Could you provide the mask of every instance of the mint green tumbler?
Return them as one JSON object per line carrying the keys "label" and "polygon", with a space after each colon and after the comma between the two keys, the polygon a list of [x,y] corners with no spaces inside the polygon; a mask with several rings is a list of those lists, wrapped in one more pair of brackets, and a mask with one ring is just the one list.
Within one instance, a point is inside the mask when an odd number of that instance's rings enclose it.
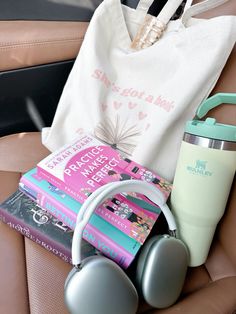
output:
{"label": "mint green tumbler", "polygon": [[[209,251],[216,227],[224,212],[235,172],[236,168],[236,126],[217,123],[215,119],[211,118],[207,118],[204,122],[197,119],[187,122],[177,164],[170,201],[172,211],[174,215],[178,226],[179,238],[183,240],[187,246],[189,250],[190,259],[189,266],[199,266],[205,262]],[[221,93],[213,96],[201,104],[197,111],[196,118],[202,118],[211,109],[223,103],[227,103],[236,104],[236,94],[225,94]]]}

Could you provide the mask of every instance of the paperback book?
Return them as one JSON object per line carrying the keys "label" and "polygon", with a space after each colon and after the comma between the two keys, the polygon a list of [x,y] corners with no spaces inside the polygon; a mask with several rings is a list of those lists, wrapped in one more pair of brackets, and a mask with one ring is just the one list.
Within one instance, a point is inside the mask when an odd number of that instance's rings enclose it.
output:
{"label": "paperback book", "polygon": [[[38,176],[35,168],[34,168],[22,176],[19,185],[20,190],[26,194],[39,205],[74,231],[76,223],[77,215],[82,205],[63,191],[60,190],[45,180]],[[141,246],[141,243],[125,234],[120,230],[109,223],[95,212],[91,218],[84,231],[83,238],[104,254],[115,261],[124,268],[127,268],[133,260]],[[144,231],[143,234],[148,235]]]}
{"label": "paperback book", "polygon": [[[26,237],[40,245],[66,262],[71,263],[71,250],[73,231],[67,226],[45,210],[41,208],[41,207],[19,190],[18,190],[0,205],[0,220]],[[83,240],[82,245],[82,253],[84,257],[95,255],[95,248],[87,242]]]}
{"label": "paperback book", "polygon": [[[80,202],[83,203],[87,197],[99,187],[107,183],[114,181],[118,181],[130,179],[139,179],[149,182],[162,192],[167,199],[171,189],[171,184],[156,174],[144,167],[125,157],[117,150],[103,143],[90,135],[85,134],[81,135],[71,143],[63,146],[62,148],[52,153],[37,164],[37,174],[58,188],[64,191]],[[155,208],[152,202],[143,195],[133,194],[136,198],[142,200],[151,205]]]}

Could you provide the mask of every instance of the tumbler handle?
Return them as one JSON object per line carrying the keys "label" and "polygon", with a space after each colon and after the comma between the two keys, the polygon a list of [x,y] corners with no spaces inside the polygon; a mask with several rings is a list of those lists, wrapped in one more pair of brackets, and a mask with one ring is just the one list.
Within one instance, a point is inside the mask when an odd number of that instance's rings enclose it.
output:
{"label": "tumbler handle", "polygon": [[220,105],[225,103],[228,104],[236,104],[236,93],[218,93],[213,96],[207,99],[201,103],[196,112],[196,114],[195,119],[199,119],[204,117],[210,110]]}

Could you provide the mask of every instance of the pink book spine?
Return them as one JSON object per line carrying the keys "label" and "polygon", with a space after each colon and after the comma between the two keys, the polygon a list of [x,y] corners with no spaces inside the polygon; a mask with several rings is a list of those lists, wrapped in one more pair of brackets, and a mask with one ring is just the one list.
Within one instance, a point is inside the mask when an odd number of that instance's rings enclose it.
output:
{"label": "pink book spine", "polygon": [[[95,247],[105,255],[112,259],[123,268],[127,268],[131,263],[135,256],[128,252],[121,246],[114,242],[106,235],[101,232],[96,228],[88,223],[84,231],[83,238],[88,242]],[[43,192],[35,185],[31,181],[25,180],[24,175],[21,179],[21,184],[25,184],[29,188],[37,192],[37,203],[43,208],[49,212],[55,217],[61,221],[66,225],[73,230],[75,229],[77,214],[58,201],[50,195]]]}
{"label": "pink book spine", "polygon": [[62,190],[75,199],[80,202],[83,203],[87,197],[86,196],[85,194],[79,192],[79,190],[76,190],[72,187],[70,187],[64,182],[55,176],[45,170],[38,165],[37,168],[37,172],[38,176],[39,176],[46,180],[57,187],[61,190]]}

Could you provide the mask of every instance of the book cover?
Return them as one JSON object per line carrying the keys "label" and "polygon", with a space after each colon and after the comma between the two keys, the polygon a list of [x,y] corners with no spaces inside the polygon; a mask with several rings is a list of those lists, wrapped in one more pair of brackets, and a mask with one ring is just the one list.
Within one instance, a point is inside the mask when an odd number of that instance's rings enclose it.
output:
{"label": "book cover", "polygon": [[[19,185],[20,190],[26,194],[39,204],[39,206],[45,209],[50,213],[72,229],[74,230],[78,213],[81,206],[80,203],[68,195],[37,175],[35,167],[34,168],[22,176]],[[134,258],[141,246],[139,242],[117,229],[98,215],[94,213],[86,227],[84,233],[84,239],[86,240],[107,256],[113,259],[124,268],[128,267]],[[142,233],[145,234],[146,231]]]}
{"label": "book cover", "polygon": [[[57,219],[41,207],[19,190],[18,190],[0,205],[0,220],[26,237],[40,245],[66,262],[71,263],[71,250],[73,231],[62,222]],[[95,248],[85,241],[82,244],[83,250],[82,250],[84,258],[95,254]]]}
{"label": "book cover", "polygon": [[124,195],[119,194],[112,198],[107,200],[100,206],[96,209],[96,213],[122,231],[142,244],[144,243],[152,228],[157,219],[159,212],[154,213],[146,210],[133,203],[123,196]]}
{"label": "book cover", "polygon": [[[154,207],[155,212],[144,209],[130,201],[126,199],[123,195],[119,194],[112,198],[107,200],[96,209],[95,213],[130,237],[142,244],[143,244],[150,232],[160,212],[159,207]],[[20,187],[25,185],[24,190],[29,190],[28,193],[31,193],[33,197],[37,200],[42,207],[45,207],[44,202],[44,195],[55,198],[54,202],[61,202],[61,204],[57,205],[57,209],[60,206],[62,212],[68,213],[69,211],[82,205],[63,191],[44,180],[37,174],[36,169],[32,169],[28,173],[24,174],[20,181]],[[67,219],[65,223],[73,229],[75,221],[68,221],[68,215],[67,216],[59,219]],[[151,207],[153,205],[147,205]]]}
{"label": "book cover", "polygon": [[[109,182],[131,179],[138,179],[150,182],[152,184],[164,194],[167,200],[171,187],[170,183],[148,169],[121,155],[119,151],[114,149],[110,146],[103,143],[90,135],[84,134],[81,135],[71,143],[63,146],[62,148],[52,153],[37,164],[37,171],[39,175],[60,189],[64,191],[80,202],[83,203],[88,196],[99,187]],[[153,203],[144,196],[132,193],[134,198],[140,199],[153,206],[153,210],[155,210]]]}
{"label": "book cover", "polygon": [[[38,163],[37,168],[38,175],[45,179],[59,189],[70,195],[82,204],[88,196],[99,187],[109,182],[130,179],[138,179],[149,182],[162,192],[167,200],[171,188],[171,184],[159,176],[131,160],[122,156],[119,152],[108,145],[104,144],[92,136],[83,134],[70,144],[64,146],[59,150],[53,153]],[[158,206],[152,203],[149,199],[142,195],[137,193],[131,193],[127,194],[123,193],[123,195],[116,195],[115,199],[124,206],[124,196],[128,199],[126,205],[128,211],[132,212],[133,221],[128,215],[119,215],[118,209],[125,210],[123,206],[116,206],[114,199],[106,206],[102,206],[97,210],[97,214],[102,216],[106,220],[120,230],[143,244],[158,217],[160,210]],[[115,206],[117,210],[112,210]]]}

